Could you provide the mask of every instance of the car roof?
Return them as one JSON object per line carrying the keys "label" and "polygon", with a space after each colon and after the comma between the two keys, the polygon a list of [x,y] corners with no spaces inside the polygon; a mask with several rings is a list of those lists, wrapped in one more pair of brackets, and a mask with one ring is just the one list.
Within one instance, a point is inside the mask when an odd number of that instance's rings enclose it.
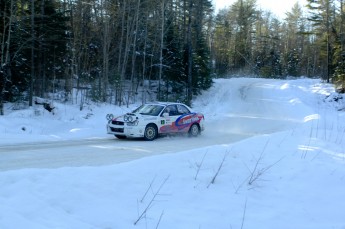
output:
{"label": "car roof", "polygon": [[163,106],[178,104],[179,104],[187,106],[185,104],[177,102],[149,102],[151,103],[146,103],[144,104],[151,105],[165,105]]}
{"label": "car roof", "polygon": [[157,101],[159,102],[155,102],[145,103],[145,105],[159,105],[163,106],[174,105],[182,105],[188,108],[190,110],[188,111],[194,112],[192,108],[187,105],[183,103],[177,102],[165,102]]}

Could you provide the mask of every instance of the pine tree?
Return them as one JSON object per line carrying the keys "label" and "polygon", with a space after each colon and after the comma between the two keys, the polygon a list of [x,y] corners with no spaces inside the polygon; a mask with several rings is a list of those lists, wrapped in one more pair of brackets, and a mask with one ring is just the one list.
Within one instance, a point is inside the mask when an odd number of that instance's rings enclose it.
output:
{"label": "pine tree", "polygon": [[318,42],[321,48],[320,53],[320,63],[322,67],[322,77],[329,82],[334,71],[334,66],[332,66],[334,50],[333,44],[334,44],[334,35],[333,31],[335,31],[334,22],[334,5],[333,0],[307,0],[308,4],[307,6],[310,12],[310,17],[308,18],[312,23],[315,28],[312,32],[318,36]]}

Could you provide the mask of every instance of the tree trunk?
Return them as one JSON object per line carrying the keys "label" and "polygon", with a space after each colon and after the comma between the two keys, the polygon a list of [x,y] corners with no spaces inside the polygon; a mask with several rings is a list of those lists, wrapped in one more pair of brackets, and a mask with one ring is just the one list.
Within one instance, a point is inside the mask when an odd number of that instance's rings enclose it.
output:
{"label": "tree trunk", "polygon": [[188,76],[187,95],[187,104],[190,105],[191,105],[192,97],[192,89],[193,91],[192,84],[192,66],[193,62],[192,47],[192,37],[191,39],[192,33],[191,29],[192,21],[192,16],[193,4],[193,0],[189,0],[189,7],[188,14],[189,12],[188,21],[187,42],[188,56]]}
{"label": "tree trunk", "polygon": [[134,33],[132,53],[132,63],[131,70],[131,80],[130,78],[131,84],[128,92],[127,103],[127,108],[128,106],[130,101],[129,101],[131,96],[134,92],[135,85],[134,84],[135,66],[136,62],[137,46],[137,35],[139,30],[138,29],[139,18],[140,8],[141,1],[139,0],[137,2],[137,8],[135,14],[135,18],[133,24],[135,24],[134,29],[135,32]]}
{"label": "tree trunk", "polygon": [[330,81],[330,63],[331,65],[330,57],[331,59],[330,50],[330,21],[329,23],[330,17],[330,5],[329,1],[326,1],[327,6],[326,7],[326,21],[327,39],[327,62],[326,73],[327,83],[331,82]]}
{"label": "tree trunk", "polygon": [[122,10],[121,21],[121,33],[119,46],[118,59],[117,73],[119,78],[116,87],[116,104],[117,102],[120,107],[121,105],[122,96],[123,90],[123,73],[122,75],[123,69],[123,61],[124,63],[123,54],[123,45],[125,38],[125,23],[126,15],[127,1],[125,0],[123,2],[122,9],[119,10]]}
{"label": "tree trunk", "polygon": [[[147,21],[146,22],[145,30],[144,41],[143,57],[142,68],[142,103],[143,105],[146,101],[146,86],[145,82],[146,68],[146,60],[147,38],[148,38],[147,31]],[[148,17],[144,17],[146,18]],[[146,20],[148,19],[144,19]]]}
{"label": "tree trunk", "polygon": [[[110,36],[110,25],[109,18],[105,17],[104,17],[103,13],[103,9],[101,14],[102,20],[100,21],[104,24],[103,31],[103,55],[102,74],[102,89],[101,87],[102,93],[102,102],[106,102],[107,91],[109,82],[109,50],[111,37]],[[101,1],[102,7],[104,7],[103,1]]]}
{"label": "tree trunk", "polygon": [[163,56],[164,38],[164,21],[165,23],[164,16],[164,6],[165,2],[166,1],[162,0],[162,4],[161,13],[162,13],[161,24],[160,43],[159,61],[159,71],[158,94],[157,96],[159,101],[161,100],[161,84],[162,74],[163,60]]}
{"label": "tree trunk", "polygon": [[35,6],[34,4],[35,0],[31,0],[31,40],[32,38],[31,45],[31,73],[30,80],[29,85],[30,83],[29,94],[29,106],[32,106],[33,102],[33,90],[34,80],[35,66],[34,55],[35,37],[35,27],[34,29],[35,23],[35,19],[34,21],[35,13]]}
{"label": "tree trunk", "polygon": [[[8,16],[6,15],[6,11],[4,8],[3,17],[3,27],[1,43],[0,72],[0,86],[1,84],[0,91],[0,116],[4,115],[4,104],[3,106],[4,101],[5,85],[10,73],[9,65],[10,59],[10,49],[12,25],[12,20],[14,12],[13,11],[13,0],[11,0],[10,5],[10,15]],[[6,38],[6,27],[8,27],[8,32]],[[7,22],[6,18],[9,18],[8,23]]]}

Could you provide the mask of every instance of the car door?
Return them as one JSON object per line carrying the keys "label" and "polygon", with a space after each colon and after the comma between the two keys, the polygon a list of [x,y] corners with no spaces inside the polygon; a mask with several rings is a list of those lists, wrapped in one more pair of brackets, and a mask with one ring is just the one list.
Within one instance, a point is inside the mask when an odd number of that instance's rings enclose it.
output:
{"label": "car door", "polygon": [[160,133],[174,133],[179,131],[179,130],[175,124],[176,121],[180,115],[177,110],[177,109],[176,105],[168,105],[164,110],[162,114],[161,121]]}

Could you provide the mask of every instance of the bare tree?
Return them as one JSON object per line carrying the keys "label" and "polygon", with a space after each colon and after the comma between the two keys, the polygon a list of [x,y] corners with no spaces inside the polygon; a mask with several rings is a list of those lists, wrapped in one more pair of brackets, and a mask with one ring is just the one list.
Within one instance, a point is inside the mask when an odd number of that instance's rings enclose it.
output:
{"label": "bare tree", "polygon": [[190,105],[191,105],[192,97],[192,93],[193,89],[192,84],[192,72],[193,58],[192,35],[192,27],[191,29],[192,23],[192,18],[193,4],[193,0],[189,0],[188,11],[188,20],[187,39],[187,44],[188,62],[187,61],[188,67],[188,73],[187,93],[187,104]]}
{"label": "bare tree", "polygon": [[30,84],[29,91],[29,106],[32,106],[33,104],[34,82],[35,76],[35,51],[34,53],[35,47],[35,6],[35,1],[33,0],[31,0],[31,72],[29,84]]}
{"label": "bare tree", "polygon": [[[11,39],[12,23],[14,11],[14,5],[13,0],[11,0],[10,2],[9,11],[7,8],[8,4],[5,4],[3,12],[3,16],[2,20],[3,28],[1,39],[1,52],[0,73],[0,86],[1,84],[0,91],[0,115],[4,115],[3,98],[5,91],[5,85],[7,80],[11,73],[10,70],[9,66],[10,62],[10,49]],[[9,12],[9,15],[7,15],[7,12]]]}
{"label": "bare tree", "polygon": [[161,7],[161,16],[160,41],[159,61],[159,69],[158,86],[158,100],[161,100],[161,83],[162,77],[163,61],[163,57],[164,39],[164,27],[165,19],[164,21],[165,13],[165,2],[166,1],[162,0]]}

